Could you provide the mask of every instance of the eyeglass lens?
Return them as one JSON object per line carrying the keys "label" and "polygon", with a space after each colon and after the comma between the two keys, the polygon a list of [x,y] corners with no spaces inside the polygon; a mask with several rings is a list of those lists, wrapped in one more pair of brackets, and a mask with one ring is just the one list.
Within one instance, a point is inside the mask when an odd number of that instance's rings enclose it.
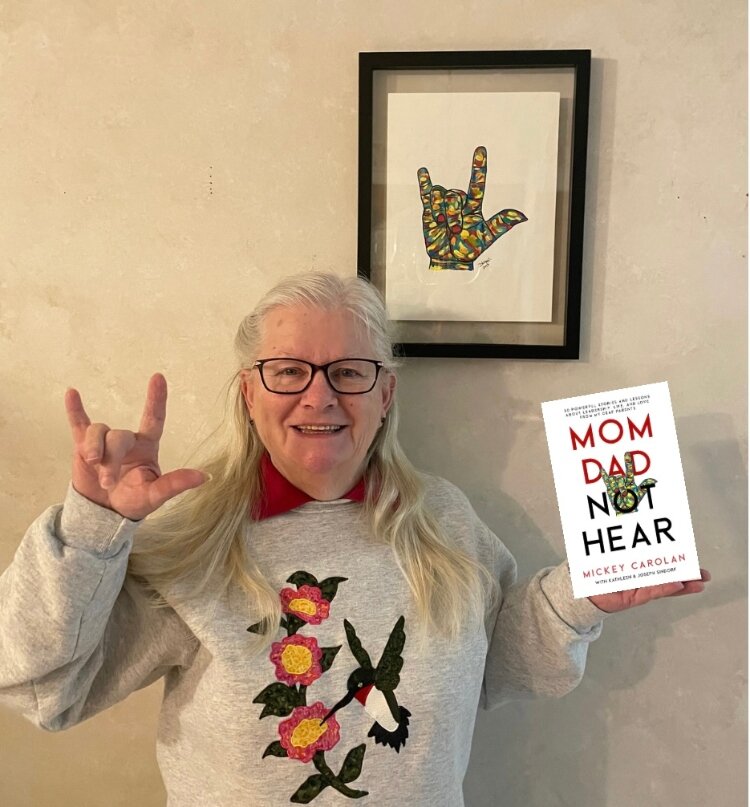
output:
{"label": "eyeglass lens", "polygon": [[[374,385],[377,374],[377,365],[368,361],[354,359],[346,360],[331,363],[326,370],[329,382],[334,390],[344,393],[361,393],[369,391]],[[270,391],[292,393],[302,391],[310,381],[312,369],[307,363],[291,359],[274,359],[263,362],[261,369],[264,382]]]}

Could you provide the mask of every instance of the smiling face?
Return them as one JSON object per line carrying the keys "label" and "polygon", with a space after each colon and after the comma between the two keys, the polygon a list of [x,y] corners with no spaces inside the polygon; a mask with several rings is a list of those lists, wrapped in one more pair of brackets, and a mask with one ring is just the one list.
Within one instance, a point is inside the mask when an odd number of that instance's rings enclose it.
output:
{"label": "smiling face", "polygon": [[[338,498],[354,486],[363,473],[365,458],[392,400],[396,379],[391,373],[381,370],[374,389],[364,394],[350,395],[337,393],[330,387],[323,372],[317,370],[310,385],[304,392],[288,395],[274,393],[265,389],[257,369],[241,371],[242,389],[248,411],[260,439],[268,451],[274,465],[290,482],[316,499],[327,500]],[[343,358],[377,358],[364,327],[346,310],[328,310],[302,305],[273,308],[263,322],[259,359],[298,358],[320,365]],[[311,426],[336,426],[337,430],[311,430]]]}

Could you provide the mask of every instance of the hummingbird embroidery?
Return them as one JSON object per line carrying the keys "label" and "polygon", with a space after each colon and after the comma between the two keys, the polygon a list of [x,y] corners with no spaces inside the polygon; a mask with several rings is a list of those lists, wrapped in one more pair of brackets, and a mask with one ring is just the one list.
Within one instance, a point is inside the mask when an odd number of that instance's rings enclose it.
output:
{"label": "hummingbird embroidery", "polygon": [[329,712],[321,722],[325,723],[332,715],[355,699],[363,706],[367,714],[375,720],[367,736],[375,738],[375,742],[391,747],[398,753],[407,741],[410,712],[396,700],[395,690],[400,682],[399,674],[403,664],[402,652],[405,644],[404,617],[400,616],[393,628],[377,666],[373,666],[370,656],[364,648],[353,626],[345,619],[344,624],[349,647],[359,666],[350,675],[347,682],[347,693]]}

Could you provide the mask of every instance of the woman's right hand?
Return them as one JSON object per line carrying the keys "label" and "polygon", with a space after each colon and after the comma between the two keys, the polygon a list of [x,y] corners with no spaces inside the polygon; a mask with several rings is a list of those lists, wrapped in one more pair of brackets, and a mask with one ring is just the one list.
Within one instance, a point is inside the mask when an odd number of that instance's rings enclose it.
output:
{"label": "woman's right hand", "polygon": [[202,484],[208,478],[200,470],[182,469],[162,474],[158,464],[158,450],[166,415],[167,385],[164,376],[157,373],[150,378],[143,415],[138,432],[112,429],[102,423],[91,423],[77,390],[71,388],[66,391],[65,400],[67,414],[74,441],[72,484],[76,491],[97,504],[110,509],[131,520],[143,519],[171,498]]}

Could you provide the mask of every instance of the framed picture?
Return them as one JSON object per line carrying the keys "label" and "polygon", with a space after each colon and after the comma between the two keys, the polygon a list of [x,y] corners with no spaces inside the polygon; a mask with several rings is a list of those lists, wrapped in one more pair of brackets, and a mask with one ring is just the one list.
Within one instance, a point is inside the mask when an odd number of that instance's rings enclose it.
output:
{"label": "framed picture", "polygon": [[370,279],[384,294],[391,319],[396,321],[401,356],[418,356],[577,359],[579,355],[581,276],[590,68],[589,50],[559,51],[392,52],[360,53],[358,273]]}

